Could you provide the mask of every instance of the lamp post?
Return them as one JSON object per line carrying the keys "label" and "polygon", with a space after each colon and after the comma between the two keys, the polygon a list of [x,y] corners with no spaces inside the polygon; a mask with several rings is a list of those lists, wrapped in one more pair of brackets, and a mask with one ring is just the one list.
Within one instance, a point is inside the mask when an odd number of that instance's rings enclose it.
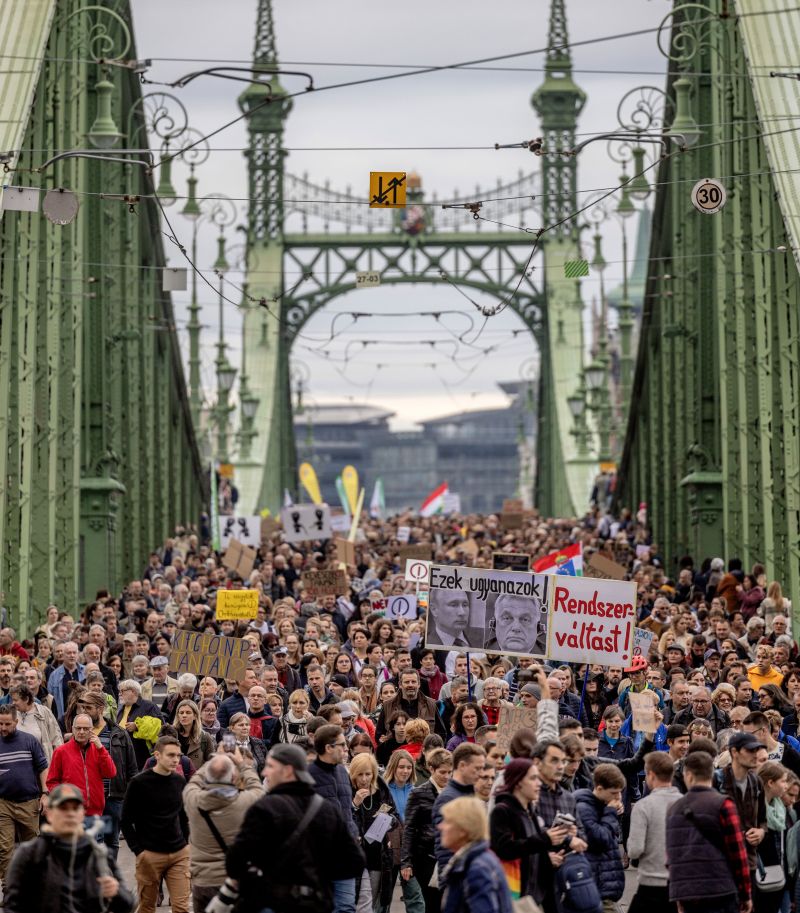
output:
{"label": "lamp post", "polygon": [[576,440],[578,456],[584,458],[589,456],[589,430],[587,426],[585,417],[586,399],[586,393],[583,383],[583,378],[577,391],[567,397],[567,404],[574,421],[573,428],[569,431]]}
{"label": "lamp post", "polygon": [[234,383],[236,370],[229,362],[226,355],[227,346],[224,336],[224,276],[229,268],[225,253],[226,242],[224,229],[230,222],[225,221],[221,209],[218,216],[212,218],[220,228],[220,234],[217,240],[218,252],[213,268],[218,277],[218,310],[219,332],[217,346],[216,370],[217,384],[217,399],[215,409],[215,414],[217,437],[217,459],[221,462],[228,462],[228,424],[229,416],[234,407],[229,404],[228,398]]}

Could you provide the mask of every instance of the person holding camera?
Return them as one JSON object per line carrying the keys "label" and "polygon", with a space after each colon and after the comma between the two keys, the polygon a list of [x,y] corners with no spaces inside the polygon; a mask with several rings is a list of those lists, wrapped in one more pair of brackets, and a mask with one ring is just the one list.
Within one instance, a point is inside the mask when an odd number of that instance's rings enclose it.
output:
{"label": "person holding camera", "polygon": [[114,861],[108,858],[106,848],[97,844],[84,830],[84,797],[80,788],[64,782],[52,790],[46,810],[47,824],[38,837],[21,845],[13,857],[6,880],[3,907],[5,913],[71,913],[77,909],[85,913],[130,913],[134,906],[134,898],[125,885]]}

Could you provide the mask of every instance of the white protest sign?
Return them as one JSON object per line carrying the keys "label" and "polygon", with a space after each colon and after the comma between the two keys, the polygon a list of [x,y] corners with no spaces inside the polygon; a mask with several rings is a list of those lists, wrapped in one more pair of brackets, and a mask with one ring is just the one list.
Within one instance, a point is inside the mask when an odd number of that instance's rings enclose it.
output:
{"label": "white protest sign", "polygon": [[648,657],[652,643],[655,638],[655,633],[649,630],[636,627],[634,631],[633,650],[633,656],[641,656]]}
{"label": "white protest sign", "polygon": [[419,559],[407,559],[405,567],[405,581],[420,584],[428,584],[430,579],[430,572],[431,562]]}
{"label": "white protest sign", "polygon": [[407,543],[409,542],[411,530],[409,526],[399,526],[397,532],[397,538],[398,542],[403,543]]}
{"label": "white protest sign", "polygon": [[257,548],[261,545],[261,516],[255,516],[239,517],[231,516],[218,517],[220,546],[221,551],[226,551],[232,540],[236,540],[245,545]]}
{"label": "white protest sign", "polygon": [[331,515],[330,522],[332,531],[340,533],[349,534],[351,525],[351,518],[344,514]]}
{"label": "white protest sign", "polygon": [[387,618],[394,619],[415,619],[417,616],[417,610],[416,597],[413,595],[396,595],[389,598],[385,614]]}
{"label": "white protest sign", "polygon": [[330,510],[326,505],[309,504],[311,505],[296,505],[282,508],[281,513],[284,541],[291,543],[313,540],[328,539],[332,537]]}
{"label": "white protest sign", "polygon": [[389,600],[388,597],[382,596],[374,596],[370,598],[370,603],[371,611],[384,613],[386,612]]}
{"label": "white protest sign", "polygon": [[603,665],[627,665],[632,657],[636,606],[636,584],[633,582],[550,575],[548,658],[577,663],[595,663]]}

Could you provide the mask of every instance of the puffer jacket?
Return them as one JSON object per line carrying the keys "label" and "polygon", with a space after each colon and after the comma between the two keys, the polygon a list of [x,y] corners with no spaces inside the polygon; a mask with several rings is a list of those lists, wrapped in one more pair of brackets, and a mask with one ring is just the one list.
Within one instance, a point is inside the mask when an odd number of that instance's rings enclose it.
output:
{"label": "puffer jacket", "polygon": [[353,795],[351,782],[344,766],[339,764],[332,765],[317,759],[309,765],[308,771],[314,780],[316,793],[323,798],[331,801],[339,807],[351,833],[356,839],[360,838],[353,813],[352,802]]}
{"label": "puffer jacket", "polygon": [[234,786],[226,787],[216,783],[210,784],[206,777],[208,765],[203,765],[185,787],[182,795],[184,807],[190,827],[190,867],[193,884],[209,887],[221,885],[226,877],[225,856],[200,811],[208,812],[227,846],[232,845],[248,810],[264,793],[260,778],[254,769],[246,769],[241,772],[241,782],[239,787]]}
{"label": "puffer jacket", "polygon": [[446,886],[441,913],[513,913],[512,901],[504,872],[497,858],[490,850],[487,841],[478,841],[453,857],[440,876],[440,884]]}
{"label": "puffer jacket", "polygon": [[588,845],[586,856],[591,863],[596,883],[602,899],[617,901],[622,897],[625,887],[625,874],[619,849],[620,835],[620,825],[616,811],[594,796],[590,789],[582,789],[575,792],[576,810],[584,828]]}

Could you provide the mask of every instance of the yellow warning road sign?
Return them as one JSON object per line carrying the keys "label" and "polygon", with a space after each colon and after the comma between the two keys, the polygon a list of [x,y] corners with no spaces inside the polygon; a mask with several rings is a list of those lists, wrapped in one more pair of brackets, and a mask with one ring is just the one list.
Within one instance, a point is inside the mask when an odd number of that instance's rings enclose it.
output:
{"label": "yellow warning road sign", "polygon": [[404,208],[406,204],[406,172],[370,172],[370,208]]}

